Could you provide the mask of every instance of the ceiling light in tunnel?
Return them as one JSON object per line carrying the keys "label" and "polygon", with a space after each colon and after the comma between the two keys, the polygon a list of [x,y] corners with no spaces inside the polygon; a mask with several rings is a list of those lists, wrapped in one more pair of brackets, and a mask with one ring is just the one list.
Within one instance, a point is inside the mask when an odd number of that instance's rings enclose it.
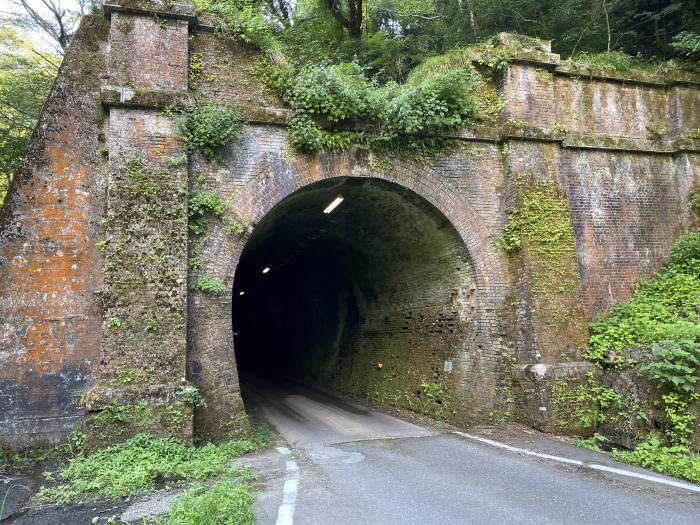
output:
{"label": "ceiling light in tunnel", "polygon": [[265,274],[269,272],[270,271],[270,267],[265,267],[264,269],[263,267],[262,273]]}
{"label": "ceiling light in tunnel", "polygon": [[324,212],[322,213],[329,214],[345,199],[341,196],[337,196],[323,211]]}

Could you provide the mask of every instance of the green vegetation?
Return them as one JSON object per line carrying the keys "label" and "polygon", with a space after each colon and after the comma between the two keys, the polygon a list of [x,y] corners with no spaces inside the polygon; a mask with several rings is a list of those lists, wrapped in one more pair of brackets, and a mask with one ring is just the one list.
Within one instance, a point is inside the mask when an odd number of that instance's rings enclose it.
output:
{"label": "green vegetation", "polygon": [[628,71],[633,68],[634,60],[631,56],[619,51],[612,51],[599,53],[582,52],[570,57],[567,63],[577,68],[589,68],[594,67],[605,71],[614,72],[623,72]]}
{"label": "green vegetation", "polygon": [[60,58],[38,49],[33,41],[16,29],[3,24],[0,27],[0,207],[3,202],[11,180],[20,163],[28,145],[30,136],[40,114],[44,102],[48,94],[57,71]]}
{"label": "green vegetation", "polygon": [[696,59],[700,58],[700,32],[682,31],[674,36],[670,45],[670,47],[677,51],[682,56]]}
{"label": "green vegetation", "polygon": [[220,295],[226,292],[226,288],[223,284],[216,280],[210,277],[205,275],[196,280],[192,285],[192,290],[200,291],[204,293],[215,295]]}
{"label": "green vegetation", "polygon": [[632,451],[613,450],[612,455],[617,460],[650,469],[661,473],[685,479],[700,484],[700,455],[693,453],[683,446],[664,447],[658,438],[652,438],[647,441],[641,443]]}
{"label": "green vegetation", "polygon": [[172,438],[156,438],[141,434],[126,441],[98,451],[88,456],[79,456],[71,459],[68,465],[57,473],[54,480],[52,475],[47,481],[54,484],[41,490],[38,497],[46,500],[67,503],[79,498],[94,497],[115,498],[144,493],[155,488],[157,479],[166,479],[173,483],[186,480],[202,481],[215,476],[232,474],[230,464],[232,459],[244,453],[255,450],[256,444],[248,440],[229,441],[219,445],[208,444],[200,448],[194,448]]}
{"label": "green vegetation", "polygon": [[[689,409],[700,397],[697,387],[700,364],[700,324],[698,320],[698,307],[700,303],[700,230],[683,235],[672,247],[664,268],[651,279],[641,281],[630,299],[615,306],[607,314],[599,316],[591,323],[588,358],[597,364],[619,370],[636,367],[637,373],[657,386],[659,396],[648,401],[651,405],[661,408],[665,417],[660,423],[661,428],[651,434],[632,451],[614,451],[612,456],[617,459],[696,482],[700,481],[700,458],[689,450],[697,427],[696,417]],[[628,348],[644,348],[640,363],[626,356]],[[646,419],[646,413],[637,411]]]}
{"label": "green vegetation", "polygon": [[664,124],[660,122],[651,122],[646,126],[647,130],[651,132],[656,138],[660,138],[665,134],[667,130]]}
{"label": "green vegetation", "polygon": [[[421,139],[407,139],[406,135],[411,135],[456,128],[464,124],[482,121],[490,115],[480,114],[475,89],[483,83],[471,65],[447,71],[441,71],[427,75],[424,70],[401,85],[391,81],[381,86],[376,81],[368,79],[365,70],[355,62],[330,65],[326,64],[306,66],[298,74],[289,76],[281,89],[282,98],[296,111],[290,122],[290,140],[296,149],[303,152],[312,152],[324,148],[335,152],[355,145],[376,150],[398,150],[406,140],[421,141]],[[329,123],[358,122],[363,123],[363,132],[330,132],[322,130],[315,124],[313,117],[324,117]]]}
{"label": "green vegetation", "polygon": [[589,371],[586,375],[585,382],[580,383],[576,380],[563,379],[555,382],[552,388],[552,402],[556,426],[563,429],[570,428],[592,429],[608,421],[608,408],[619,401],[620,395],[612,389],[601,386]]}
{"label": "green vegetation", "polygon": [[189,385],[184,387],[176,393],[178,400],[182,401],[196,407],[206,407],[206,402],[200,391],[196,387]]}
{"label": "green vegetation", "polygon": [[189,150],[197,150],[210,160],[215,160],[220,148],[233,138],[240,136],[243,130],[242,119],[242,113],[236,108],[222,104],[206,104],[196,106],[188,111],[187,117],[182,128],[182,136]]}
{"label": "green vegetation", "polygon": [[525,194],[523,201],[519,208],[509,216],[507,224],[503,234],[497,242],[506,252],[513,253],[519,250],[523,243],[527,243],[528,251],[537,262],[537,278],[533,284],[536,291],[544,296],[565,292],[575,285],[575,276],[571,275],[565,263],[575,259],[575,247],[571,219],[566,198],[558,195],[545,184]]}
{"label": "green vegetation", "polygon": [[[216,15],[231,34],[255,45],[268,55],[253,71],[268,89],[278,95],[294,109],[294,115],[289,121],[290,141],[297,151],[308,153],[320,150],[339,151],[354,146],[383,153],[401,153],[413,150],[412,144],[419,144],[420,158],[433,156],[441,150],[415,136],[465,125],[473,126],[489,122],[499,115],[502,103],[490,88],[499,72],[523,49],[541,52],[546,49],[538,39],[515,34],[503,39],[492,37],[500,31],[524,32],[524,25],[535,36],[554,40],[557,45],[568,38],[572,39],[572,67],[619,71],[672,68],[678,65],[655,65],[626,54],[618,41],[613,50],[611,41],[601,47],[599,30],[604,28],[608,39],[613,37],[615,21],[622,23],[623,17],[612,15],[617,6],[605,11],[605,26],[597,26],[601,11],[593,9],[589,23],[570,34],[563,28],[579,18],[557,19],[557,26],[543,32],[547,16],[541,11],[534,12],[528,1],[517,1],[509,7],[510,16],[486,2],[470,2],[468,6],[451,2],[435,4],[418,0],[397,8],[391,0],[357,6],[358,0],[320,3],[306,0],[292,4],[282,0],[275,2],[199,0],[198,8]],[[559,15],[586,12],[591,8],[564,2],[551,7]],[[190,65],[195,77],[206,74],[199,60],[194,60]],[[477,73],[472,65],[475,61],[487,70]],[[327,132],[319,127],[319,122],[333,130]],[[525,12],[529,18],[518,18],[516,14]],[[663,135],[654,127],[655,136]],[[347,128],[364,130],[355,133]],[[531,23],[540,19],[542,25]]]}
{"label": "green vegetation", "polygon": [[[485,84],[475,85],[471,74],[472,56],[491,73],[499,73],[521,48],[542,52],[541,42],[524,35],[552,41],[554,52],[570,58],[572,67],[610,71],[665,71],[683,66],[681,58],[694,67],[700,50],[700,8],[681,0],[671,0],[653,5],[635,0],[604,2],[511,0],[506,4],[483,0],[430,2],[426,0],[363,2],[359,0],[318,1],[314,0],[195,0],[197,9],[217,17],[222,36],[232,36],[257,47],[266,54],[265,65],[256,69],[269,87],[289,100],[299,100],[298,119],[292,120],[293,142],[298,151],[341,150],[355,145],[387,152],[420,149],[420,159],[440,151],[418,139],[395,139],[394,134],[421,132],[427,129],[449,129],[460,124],[478,124],[484,115]],[[18,165],[58,67],[59,58],[36,48],[24,32],[28,30],[46,33],[61,53],[71,40],[79,11],[55,9],[55,19],[35,20],[26,11],[5,20],[0,32],[0,201]],[[193,109],[182,132],[189,147],[214,160],[218,148],[241,132],[241,114],[233,107],[209,104]],[[311,115],[329,116],[331,123],[368,124],[362,120],[371,116],[369,133],[353,134],[342,128],[323,133],[307,118]],[[212,78],[200,53],[191,53],[189,68],[190,84],[195,87],[200,80]],[[455,82],[471,84],[467,93],[457,101],[447,92]],[[318,105],[305,106],[305,97],[316,94],[332,103],[317,114]],[[451,67],[418,75],[419,70],[446,60]],[[520,34],[499,45],[493,37],[503,31]],[[368,87],[386,97],[356,98]],[[379,114],[366,110],[372,102],[379,103]],[[89,11],[85,6],[99,3],[79,2],[81,11]],[[308,83],[319,75],[325,82]],[[118,29],[129,32],[128,22]]]}
{"label": "green vegetation", "polygon": [[591,437],[586,439],[574,438],[569,439],[572,444],[595,451],[602,451],[602,445],[608,442],[608,439],[604,436],[598,433],[594,433]]}
{"label": "green vegetation", "polygon": [[[591,334],[587,358],[596,363],[611,362],[621,367],[624,362],[620,352],[625,347],[652,347],[655,343],[662,347],[679,343],[687,350],[700,340],[700,326],[697,322],[697,308],[700,301],[700,230],[684,235],[672,248],[665,268],[652,279],[641,281],[631,299],[617,305],[605,315],[599,316],[590,324]],[[660,347],[652,356],[664,356]]]}
{"label": "green vegetation", "polygon": [[253,509],[254,495],[249,485],[241,481],[240,477],[230,477],[222,480],[211,486],[198,484],[189,489],[183,496],[179,498],[173,507],[168,518],[164,523],[168,525],[250,525],[254,524]]}
{"label": "green vegetation", "polygon": [[700,191],[695,191],[691,192],[689,198],[689,202],[690,208],[696,212],[700,212]]}
{"label": "green vegetation", "polygon": [[700,343],[685,339],[676,341],[672,340],[666,341],[662,344],[655,343],[650,351],[646,356],[645,363],[640,367],[640,372],[655,382],[659,388],[668,388],[691,394],[695,392],[695,386],[699,379],[695,372],[700,366]]}
{"label": "green vegetation", "polygon": [[[353,57],[382,79],[405,80],[410,70],[431,57],[456,48],[484,41],[500,32],[518,33],[552,41],[553,51],[566,57],[583,53],[594,56],[600,53],[609,55],[602,64],[626,65],[625,55],[666,58],[673,57],[697,58],[700,38],[700,9],[681,0],[673,0],[653,5],[635,0],[621,0],[614,2],[585,2],[574,0],[536,2],[532,0],[512,0],[505,4],[485,0],[430,2],[423,0],[404,2],[381,0],[369,3],[358,0],[340,0],[333,2],[317,2],[312,0],[263,2],[255,0],[196,0],[197,9],[215,14],[234,35],[272,54],[282,51],[297,64],[339,63],[351,61]],[[522,38],[521,45],[534,47],[532,39]]]}
{"label": "green vegetation", "polygon": [[429,381],[424,377],[420,384],[421,394],[419,411],[436,419],[441,420],[445,418],[446,412],[450,407],[450,397],[447,391],[447,387],[443,382]]}
{"label": "green vegetation", "polygon": [[188,225],[191,232],[198,235],[204,234],[210,216],[219,219],[223,217],[226,210],[226,206],[221,200],[218,194],[197,189],[190,196],[188,204]]}

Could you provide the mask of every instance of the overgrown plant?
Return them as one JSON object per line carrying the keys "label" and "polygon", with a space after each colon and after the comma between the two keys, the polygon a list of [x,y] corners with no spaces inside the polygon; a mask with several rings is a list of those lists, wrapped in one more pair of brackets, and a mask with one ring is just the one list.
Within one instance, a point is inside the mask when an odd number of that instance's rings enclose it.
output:
{"label": "overgrown plant", "polygon": [[216,160],[219,149],[231,140],[241,135],[243,128],[243,116],[240,110],[230,105],[210,103],[196,106],[188,111],[182,130],[183,139],[189,150],[199,150],[208,160]]}
{"label": "overgrown plant", "polygon": [[647,441],[640,443],[633,451],[613,450],[612,454],[614,459],[636,465],[669,475],[685,479],[695,483],[700,483],[700,456],[692,452],[686,447],[677,445],[669,447],[664,446],[658,438],[651,438]]}
{"label": "overgrown plant", "polygon": [[697,422],[689,407],[700,398],[697,387],[700,364],[700,325],[697,321],[700,302],[700,232],[696,231],[682,236],[672,247],[664,269],[653,278],[639,283],[634,294],[628,301],[618,304],[606,315],[597,317],[591,324],[588,359],[601,365],[620,368],[638,364],[623,357],[623,349],[630,347],[647,348],[638,372],[657,386],[660,393],[654,404],[662,408],[666,418],[661,423],[662,436],[671,447],[663,447],[659,442],[649,441],[630,453],[621,454],[620,458],[674,475],[680,461],[688,469],[693,462],[683,456],[692,442]]}
{"label": "overgrown plant", "polygon": [[652,279],[643,281],[637,285],[634,295],[628,300],[615,306],[606,314],[596,317],[590,325],[591,334],[587,359],[599,364],[611,363],[621,367],[624,363],[620,351],[626,347],[650,347],[656,343],[678,344],[685,348],[700,341],[700,326],[697,322],[697,310],[700,300],[700,233],[696,231],[685,235],[672,247],[665,268]]}
{"label": "overgrown plant", "polygon": [[577,384],[575,381],[564,379],[554,382],[552,389],[552,401],[554,412],[555,424],[560,428],[580,427],[582,429],[594,429],[608,420],[607,409],[620,399],[620,395],[612,389],[600,385],[598,381],[589,371],[586,375],[585,382]]}
{"label": "overgrown plant", "polygon": [[219,219],[223,217],[226,210],[226,206],[221,200],[218,194],[197,189],[190,196],[188,206],[188,225],[191,232],[197,235],[203,234],[207,226],[209,217],[213,217]]}
{"label": "overgrown plant", "polygon": [[52,487],[43,487],[37,496],[41,499],[66,503],[78,498],[99,497],[112,499],[143,493],[153,489],[158,478],[201,481],[211,477],[231,473],[230,461],[241,454],[255,450],[256,443],[245,440],[229,441],[219,445],[208,444],[200,448],[195,448],[173,438],[155,438],[142,434],[123,442],[98,451],[89,456],[73,458],[67,466],[57,473]]}
{"label": "overgrown plant", "polygon": [[226,292],[226,287],[221,283],[215,279],[209,276],[205,275],[196,280],[192,285],[192,290],[198,291],[209,294],[214,295],[220,295]]}
{"label": "overgrown plant", "polygon": [[531,256],[536,259],[539,266],[537,277],[533,284],[537,292],[544,296],[567,292],[575,283],[575,278],[563,264],[575,258],[575,247],[571,219],[566,198],[559,195],[546,185],[541,185],[526,194],[519,208],[509,215],[504,234],[495,242],[508,253],[517,252],[526,242]]}
{"label": "overgrown plant", "polygon": [[[309,66],[291,80],[291,86],[285,93],[285,98],[295,111],[295,115],[290,121],[290,141],[297,150],[309,153],[324,148],[337,151],[355,145],[380,151],[399,150],[406,140],[420,142],[421,138],[411,139],[411,135],[419,135],[431,131],[451,129],[479,119],[474,91],[480,81],[472,69],[461,68],[420,77],[403,85],[391,82],[381,87],[365,77],[363,69],[354,63],[346,64]],[[365,131],[361,133],[338,132],[332,133],[319,128],[311,117],[323,117],[332,123],[363,121]]]}
{"label": "overgrown plant", "polygon": [[199,390],[199,389],[191,385],[189,385],[184,387],[176,393],[176,397],[181,401],[190,404],[195,407],[207,407],[206,401]]}
{"label": "overgrown plant", "polygon": [[210,486],[200,483],[195,485],[176,501],[164,525],[252,525],[254,521],[253,510],[254,494],[249,484],[241,480],[241,474],[237,475],[230,475]]}

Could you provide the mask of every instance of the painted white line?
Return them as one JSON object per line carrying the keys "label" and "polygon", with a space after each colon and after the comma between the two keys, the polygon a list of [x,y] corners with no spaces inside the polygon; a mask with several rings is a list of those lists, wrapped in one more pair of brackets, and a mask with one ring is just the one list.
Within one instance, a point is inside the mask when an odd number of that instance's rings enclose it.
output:
{"label": "painted white line", "polygon": [[570,459],[532,451],[504,444],[493,440],[457,431],[452,432],[466,438],[482,442],[498,448],[501,448],[513,452],[542,458],[565,463],[583,466],[583,462],[582,461]]}
{"label": "painted white line", "polygon": [[682,482],[670,480],[651,475],[634,472],[596,464],[588,464],[587,466],[595,470],[599,470],[625,476],[637,478],[676,487],[700,493],[700,486],[690,484]]}
{"label": "painted white line", "polygon": [[[293,525],[293,520],[296,503],[296,500],[300,476],[298,464],[293,460],[286,460],[286,469],[288,474],[288,478],[285,482],[283,489],[283,499],[282,503],[279,507],[277,516],[276,525]],[[283,455],[288,455],[292,452],[286,447],[277,447],[278,452]]]}
{"label": "painted white line", "polygon": [[623,476],[632,477],[696,492],[700,493],[700,486],[682,482],[667,479],[656,476],[644,474],[597,464],[591,464],[578,460],[536,452],[521,448],[512,446],[482,437],[457,431],[453,431],[453,433],[469,439],[477,441],[512,452],[525,455],[533,456],[557,462],[576,465],[585,468],[607,472]]}

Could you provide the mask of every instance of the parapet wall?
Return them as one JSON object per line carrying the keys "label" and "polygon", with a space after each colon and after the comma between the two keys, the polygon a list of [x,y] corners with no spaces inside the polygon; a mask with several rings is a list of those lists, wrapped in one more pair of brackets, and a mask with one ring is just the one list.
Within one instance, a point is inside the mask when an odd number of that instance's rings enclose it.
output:
{"label": "parapet wall", "polygon": [[[250,72],[259,55],[248,45],[216,34],[184,3],[111,0],[105,3],[106,17],[86,17],[67,54],[25,160],[0,213],[0,445],[15,447],[61,441],[85,412],[74,400],[91,388],[86,400],[93,420],[116,402],[150,407],[148,423],[165,431],[176,422],[178,436],[192,436],[191,415],[176,396],[188,381],[204,392],[208,407],[195,409],[194,434],[216,438],[242,430],[244,418],[232,345],[229,296],[214,298],[187,289],[195,274],[186,270],[187,187],[202,178],[204,188],[238,199],[242,216],[254,222],[282,197],[312,181],[335,176],[381,177],[415,189],[474,239],[467,243],[474,266],[484,269],[476,284],[480,303],[478,348],[464,348],[463,363],[480,363],[458,387],[466,421],[482,420],[499,411],[512,411],[518,419],[546,429],[551,424],[548,380],[578,375],[589,366],[581,362],[590,317],[629,296],[635,282],[659,269],[674,239],[699,223],[688,203],[690,192],[700,187],[700,140],[687,137],[700,126],[699,79],[680,77],[621,78],[588,71],[574,71],[551,52],[523,50],[504,71],[497,88],[507,102],[498,126],[452,132],[462,145],[422,166],[402,160],[389,173],[360,152],[306,156],[293,153],[284,129],[288,112]],[[566,287],[546,291],[538,284],[543,260],[526,244],[516,258],[496,246],[509,217],[535,191],[567,206],[573,245],[559,265]],[[195,152],[178,164],[184,150],[178,136],[178,116],[162,112],[169,105],[189,106],[208,101],[234,103],[244,108],[249,125],[241,141],[226,146],[220,163],[210,162]],[[214,228],[201,248],[204,267],[229,287],[245,238]],[[125,199],[122,184],[133,184],[133,156],[143,160],[143,172],[165,175],[154,192],[168,192],[168,210],[151,208],[152,202]],[[133,308],[141,321],[134,337],[116,338],[111,328]],[[121,241],[149,257],[129,257],[113,248]],[[191,82],[188,67],[194,57],[207,74]],[[108,301],[115,287],[133,299],[127,305]],[[135,373],[154,368],[158,372],[148,379]],[[167,336],[152,327],[167,327]]]}

